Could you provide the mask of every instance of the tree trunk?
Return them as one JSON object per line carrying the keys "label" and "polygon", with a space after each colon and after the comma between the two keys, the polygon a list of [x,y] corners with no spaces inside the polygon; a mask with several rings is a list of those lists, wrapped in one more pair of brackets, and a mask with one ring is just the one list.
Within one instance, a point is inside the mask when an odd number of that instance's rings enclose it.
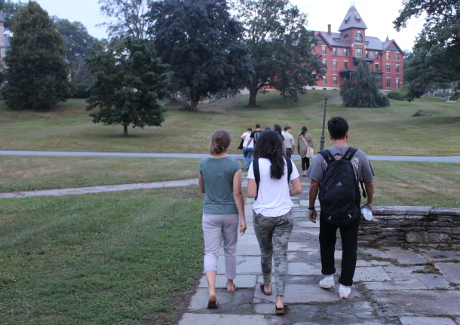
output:
{"label": "tree trunk", "polygon": [[249,99],[248,106],[253,106],[253,107],[257,106],[256,103],[256,98],[258,91],[257,87],[256,89],[250,89],[250,95]]}
{"label": "tree trunk", "polygon": [[193,112],[198,112],[198,108],[197,108],[199,101],[199,99],[191,99],[191,104],[190,111]]}
{"label": "tree trunk", "polygon": [[124,127],[124,134],[122,135],[127,136],[128,136],[128,126],[126,125],[122,126]]}

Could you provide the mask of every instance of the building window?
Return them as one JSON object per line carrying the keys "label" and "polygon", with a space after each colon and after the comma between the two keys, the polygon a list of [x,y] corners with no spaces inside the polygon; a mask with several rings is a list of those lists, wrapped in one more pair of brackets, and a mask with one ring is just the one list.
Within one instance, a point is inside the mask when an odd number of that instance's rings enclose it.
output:
{"label": "building window", "polygon": [[346,47],[344,50],[344,56],[348,56],[349,54],[348,55],[348,50]]}
{"label": "building window", "polygon": [[386,78],[386,87],[389,88],[390,88],[391,83],[390,82],[390,78]]}
{"label": "building window", "polygon": [[348,39],[349,37],[348,33],[347,35],[346,33],[344,36],[344,39]]}
{"label": "building window", "polygon": [[387,51],[386,54],[386,60],[390,60],[390,52]]}
{"label": "building window", "polygon": [[358,47],[355,51],[357,57],[362,57],[363,53],[363,49],[359,48]]}
{"label": "building window", "polygon": [[344,69],[348,69],[348,61],[344,61]]}
{"label": "building window", "polygon": [[327,60],[325,59],[323,59],[323,63],[325,68],[327,68]]}
{"label": "building window", "polygon": [[332,49],[332,55],[336,56],[337,54],[337,49],[338,48],[334,47]]}
{"label": "building window", "polygon": [[323,85],[326,85],[326,75],[324,75],[323,78]]}
{"label": "building window", "polygon": [[400,79],[398,78],[396,78],[396,88],[399,89],[400,87]]}
{"label": "building window", "polygon": [[357,33],[355,37],[355,42],[358,43],[363,43],[363,37],[361,33]]}
{"label": "building window", "polygon": [[322,54],[326,54],[326,45],[322,45]]}
{"label": "building window", "polygon": [[333,85],[337,85],[337,76],[335,73],[333,76]]}
{"label": "building window", "polygon": [[315,46],[316,48],[315,44],[312,44],[311,47],[311,52],[314,53],[315,53]]}
{"label": "building window", "polygon": [[399,60],[400,53],[397,52],[395,53],[396,59],[398,62]]}
{"label": "building window", "polygon": [[379,52],[376,51],[375,54],[375,59],[379,59],[380,57]]}
{"label": "building window", "polygon": [[333,60],[333,68],[336,69],[337,69],[337,60]]}
{"label": "building window", "polygon": [[386,64],[386,72],[390,72],[390,64]]}
{"label": "building window", "polygon": [[379,72],[379,63],[375,63],[375,68],[376,72]]}
{"label": "building window", "polygon": [[396,66],[396,73],[399,73],[400,71],[400,66],[398,63]]}

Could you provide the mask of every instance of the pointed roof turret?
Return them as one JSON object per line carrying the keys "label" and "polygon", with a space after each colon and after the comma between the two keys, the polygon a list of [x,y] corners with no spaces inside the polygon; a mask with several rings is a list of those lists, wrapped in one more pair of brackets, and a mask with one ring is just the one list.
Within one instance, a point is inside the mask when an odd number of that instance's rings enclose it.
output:
{"label": "pointed roof turret", "polygon": [[349,9],[339,29],[339,31],[348,30],[346,29],[354,28],[367,29],[366,25],[362,19],[356,8],[352,5]]}

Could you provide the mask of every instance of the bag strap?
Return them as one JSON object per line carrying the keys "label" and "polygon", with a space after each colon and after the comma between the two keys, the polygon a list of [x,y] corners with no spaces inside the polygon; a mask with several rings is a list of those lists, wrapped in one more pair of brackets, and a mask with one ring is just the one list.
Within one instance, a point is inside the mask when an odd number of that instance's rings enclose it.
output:
{"label": "bag strap", "polygon": [[[253,167],[253,169],[256,185],[257,194],[256,195],[255,200],[257,200],[260,180],[259,162],[258,158],[256,159],[254,159],[252,163]],[[287,165],[288,173],[287,178],[287,182],[289,183],[293,168],[292,164],[292,160],[286,157],[285,156],[285,160]]]}
{"label": "bag strap", "polygon": [[255,199],[256,200],[257,200],[258,194],[258,192],[260,180],[259,163],[258,158],[257,158],[252,161],[253,169],[253,170],[256,183],[256,189],[257,193]]}

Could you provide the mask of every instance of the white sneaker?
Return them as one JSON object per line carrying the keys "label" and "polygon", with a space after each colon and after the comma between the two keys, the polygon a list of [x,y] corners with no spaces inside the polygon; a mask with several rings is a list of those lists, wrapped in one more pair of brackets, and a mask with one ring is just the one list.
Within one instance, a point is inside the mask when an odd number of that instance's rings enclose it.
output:
{"label": "white sneaker", "polygon": [[338,293],[339,293],[339,297],[342,299],[347,299],[351,293],[351,287],[349,286],[340,285]]}
{"label": "white sneaker", "polygon": [[319,286],[322,288],[328,289],[333,288],[335,287],[335,283],[333,279],[331,280],[322,279],[319,283]]}

